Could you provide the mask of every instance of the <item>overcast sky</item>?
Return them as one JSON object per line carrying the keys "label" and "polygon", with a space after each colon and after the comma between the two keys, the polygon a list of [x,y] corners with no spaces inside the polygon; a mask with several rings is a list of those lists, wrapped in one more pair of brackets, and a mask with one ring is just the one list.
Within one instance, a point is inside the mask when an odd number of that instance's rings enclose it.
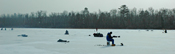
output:
{"label": "overcast sky", "polygon": [[112,9],[116,9],[120,7],[120,6],[125,4],[126,5],[127,5],[129,9],[135,8],[134,7],[138,9],[143,8],[144,10],[149,8],[150,7],[154,7],[152,8],[157,9],[166,8],[171,9],[175,8],[175,0],[0,0],[0,14],[7,14],[20,13],[24,14],[28,13],[30,14],[32,12],[36,12],[40,10],[43,10],[48,12],[46,13],[57,12],[63,12],[65,10],[69,12],[74,11],[79,11],[84,10],[85,7],[87,7],[90,12],[98,12],[99,8],[102,11],[110,11]]}

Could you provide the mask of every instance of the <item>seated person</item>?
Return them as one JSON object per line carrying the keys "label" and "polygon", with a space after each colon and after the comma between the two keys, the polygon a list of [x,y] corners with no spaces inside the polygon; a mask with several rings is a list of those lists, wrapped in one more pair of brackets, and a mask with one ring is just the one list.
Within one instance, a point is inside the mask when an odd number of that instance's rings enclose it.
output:
{"label": "seated person", "polygon": [[107,34],[106,38],[107,42],[107,45],[109,45],[110,41],[112,41],[112,45],[110,46],[115,46],[113,37],[111,36],[112,32],[111,32]]}

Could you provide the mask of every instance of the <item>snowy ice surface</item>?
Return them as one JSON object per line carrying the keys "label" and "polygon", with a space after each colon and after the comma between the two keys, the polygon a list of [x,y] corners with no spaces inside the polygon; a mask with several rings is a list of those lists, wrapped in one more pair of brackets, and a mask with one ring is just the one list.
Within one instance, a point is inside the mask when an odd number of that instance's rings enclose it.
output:
{"label": "snowy ice surface", "polygon": [[[93,37],[93,33],[95,32],[95,29],[56,29],[55,27],[54,29],[50,28],[14,28],[14,30],[10,30],[10,28],[7,28],[7,30],[1,30],[0,33],[0,54],[175,54],[175,30],[168,30],[168,33],[163,33],[162,34],[163,30],[159,30],[147,31],[143,29],[100,29],[97,31],[101,33],[105,36],[108,32],[112,31],[114,33],[111,35],[119,35],[122,37],[118,38],[114,38],[116,46],[98,46],[99,44],[102,45],[106,45],[106,41],[105,37],[97,37]],[[68,43],[61,43],[56,41],[60,39],[71,41]],[[64,35],[64,34],[66,30],[70,31],[69,32],[69,35]],[[18,36],[18,35],[22,35],[20,34],[25,34],[29,36],[27,37]],[[124,44],[124,46],[120,46],[120,42]]]}

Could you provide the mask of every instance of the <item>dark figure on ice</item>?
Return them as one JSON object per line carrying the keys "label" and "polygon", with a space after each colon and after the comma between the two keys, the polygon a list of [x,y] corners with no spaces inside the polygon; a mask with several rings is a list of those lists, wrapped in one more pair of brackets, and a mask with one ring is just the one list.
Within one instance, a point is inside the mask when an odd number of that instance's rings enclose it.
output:
{"label": "dark figure on ice", "polygon": [[112,32],[109,32],[106,37],[107,43],[107,45],[110,45],[110,41],[112,41],[112,45],[110,46],[115,46],[113,37],[111,36]]}
{"label": "dark figure on ice", "polygon": [[123,42],[122,44],[121,42],[121,46],[124,46]]}
{"label": "dark figure on ice", "polygon": [[167,33],[167,30],[165,28],[165,33]]}
{"label": "dark figure on ice", "polygon": [[98,28],[96,28],[96,31],[98,31]]}
{"label": "dark figure on ice", "polygon": [[0,29],[3,30],[3,28]]}
{"label": "dark figure on ice", "polygon": [[10,29],[13,30],[13,28]]}
{"label": "dark figure on ice", "polygon": [[68,35],[69,33],[66,29],[65,35]]}
{"label": "dark figure on ice", "polygon": [[6,31],[6,28],[5,29]]}

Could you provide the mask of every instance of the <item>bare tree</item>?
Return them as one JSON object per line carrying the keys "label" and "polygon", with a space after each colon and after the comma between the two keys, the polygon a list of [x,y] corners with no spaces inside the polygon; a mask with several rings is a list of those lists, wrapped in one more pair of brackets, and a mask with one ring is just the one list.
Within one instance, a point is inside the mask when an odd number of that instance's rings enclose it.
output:
{"label": "bare tree", "polygon": [[111,11],[110,9],[110,15],[114,18],[115,18],[117,14],[117,10],[116,9],[112,9]]}

